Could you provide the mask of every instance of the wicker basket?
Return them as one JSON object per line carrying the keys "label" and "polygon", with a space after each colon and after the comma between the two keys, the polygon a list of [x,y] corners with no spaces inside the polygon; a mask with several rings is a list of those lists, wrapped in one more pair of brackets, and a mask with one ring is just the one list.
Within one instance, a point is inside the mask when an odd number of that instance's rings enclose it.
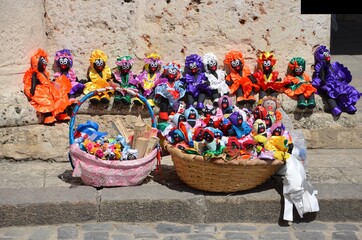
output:
{"label": "wicker basket", "polygon": [[75,128],[74,127],[76,115],[80,107],[85,101],[99,92],[110,91],[117,91],[130,94],[141,99],[145,104],[149,111],[151,118],[151,123],[152,127],[156,128],[156,120],[152,108],[148,103],[146,98],[131,90],[120,88],[106,88],[93,91],[84,96],[81,100],[78,101],[73,111],[69,126],[69,137],[70,141],[69,152],[69,160],[73,169],[73,176],[81,178],[84,184],[96,187],[130,186],[141,184],[144,180],[157,165],[159,167],[160,163],[161,149],[158,143],[154,150],[142,158],[133,160],[113,161],[102,160],[93,155],[81,150],[75,142],[74,135]]}
{"label": "wicker basket", "polygon": [[188,154],[166,142],[165,142],[164,147],[171,155],[176,171],[182,181],[191,187],[196,189],[211,192],[222,192],[227,193],[248,190],[260,185],[270,178],[279,168],[284,162],[279,160],[267,161],[257,159],[251,160],[234,160],[227,162],[221,159],[216,159],[212,162],[204,160],[203,156]]}

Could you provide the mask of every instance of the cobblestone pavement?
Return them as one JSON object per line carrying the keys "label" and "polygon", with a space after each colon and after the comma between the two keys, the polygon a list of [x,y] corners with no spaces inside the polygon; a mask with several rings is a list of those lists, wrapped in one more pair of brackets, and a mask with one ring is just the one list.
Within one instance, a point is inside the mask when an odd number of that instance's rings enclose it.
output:
{"label": "cobblestone pavement", "polygon": [[338,223],[320,222],[315,221],[310,223],[304,222],[298,223],[294,223],[284,226],[277,224],[247,223],[221,223],[199,224],[184,224],[163,222],[151,223],[126,223],[114,222],[92,223],[85,223],[54,225],[14,227],[10,227],[0,228],[0,240],[64,240],[69,239],[78,240],[82,239],[87,240],[122,240],[139,239],[185,240],[188,239],[196,240],[217,239],[241,239],[249,240],[258,239],[270,239],[291,240],[295,239],[302,240],[355,240],[362,239],[362,222],[342,222]]}

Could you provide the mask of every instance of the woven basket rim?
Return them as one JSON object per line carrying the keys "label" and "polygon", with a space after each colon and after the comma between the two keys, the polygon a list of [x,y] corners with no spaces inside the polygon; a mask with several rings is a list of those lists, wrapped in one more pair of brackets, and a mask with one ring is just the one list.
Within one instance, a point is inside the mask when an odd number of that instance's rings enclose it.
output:
{"label": "woven basket rim", "polygon": [[209,161],[203,158],[205,157],[198,155],[185,153],[181,150],[169,143],[169,142],[165,141],[163,146],[165,150],[169,152],[171,156],[175,156],[182,160],[189,161],[199,162],[210,163],[211,165],[215,165],[215,167],[226,166],[262,166],[273,165],[277,166],[286,164],[285,163],[285,162],[277,159],[273,160],[249,159],[241,159],[241,158],[228,161],[225,161],[221,158],[216,158]]}

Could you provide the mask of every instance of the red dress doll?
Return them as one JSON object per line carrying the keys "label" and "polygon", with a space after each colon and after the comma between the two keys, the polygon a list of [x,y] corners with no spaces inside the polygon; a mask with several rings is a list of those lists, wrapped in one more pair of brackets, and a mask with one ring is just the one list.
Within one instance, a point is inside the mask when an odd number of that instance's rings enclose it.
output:
{"label": "red dress doll", "polygon": [[278,94],[283,91],[285,85],[289,84],[291,82],[282,79],[278,77],[279,73],[276,71],[274,71],[274,68],[276,61],[272,52],[261,52],[257,61],[258,65],[258,69],[253,75],[257,82],[260,87],[259,96],[259,100],[267,96],[272,96],[277,97]]}

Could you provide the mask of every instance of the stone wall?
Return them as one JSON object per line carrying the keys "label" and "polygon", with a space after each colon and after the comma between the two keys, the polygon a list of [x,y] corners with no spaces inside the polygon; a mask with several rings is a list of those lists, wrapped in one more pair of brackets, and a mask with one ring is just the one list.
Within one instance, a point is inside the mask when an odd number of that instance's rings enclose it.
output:
{"label": "stone wall", "polygon": [[[56,51],[65,48],[70,49],[74,56],[74,68],[79,78],[85,78],[91,52],[96,49],[102,49],[109,57],[108,65],[114,69],[117,55],[132,55],[135,60],[134,72],[141,72],[144,57],[151,52],[159,53],[165,62],[176,60],[182,65],[186,56],[195,53],[202,55],[212,51],[218,56],[220,68],[225,53],[231,50],[239,50],[243,52],[248,66],[253,69],[255,65],[258,50],[274,51],[277,60],[276,69],[284,76],[288,61],[293,57],[299,56],[306,59],[308,65],[307,72],[313,61],[312,48],[318,44],[329,46],[331,17],[327,15],[300,15],[300,0],[287,1],[283,0],[268,1],[256,0],[234,1],[220,0],[151,0],[147,1],[125,0],[92,1],[88,0],[65,0],[61,1],[41,0],[1,0],[0,5],[2,12],[0,16],[1,47],[0,81],[0,130],[1,144],[0,159],[9,159],[20,160],[33,159],[67,161],[68,141],[68,124],[57,124],[51,127],[38,124],[38,117],[22,92],[23,86],[22,81],[23,75],[30,65],[30,58],[37,48],[43,48],[48,52],[49,58],[48,72],[52,73],[51,66]],[[314,114],[307,116],[292,114],[291,118],[295,127],[304,129],[310,147],[328,148],[336,146],[331,139],[350,135],[348,128],[353,127],[359,129],[351,138],[359,140],[361,116],[346,116],[337,121],[328,114],[323,113],[323,109],[320,105]],[[293,113],[296,103],[282,96],[281,101],[288,114]],[[340,147],[359,147],[360,141],[342,141]],[[110,117],[104,112],[99,113],[107,115],[96,120],[107,124]],[[123,119],[132,127],[132,117]],[[332,123],[335,132],[328,131],[331,126],[327,123]],[[323,102],[317,97],[317,105]],[[86,109],[82,114],[88,114]]]}

